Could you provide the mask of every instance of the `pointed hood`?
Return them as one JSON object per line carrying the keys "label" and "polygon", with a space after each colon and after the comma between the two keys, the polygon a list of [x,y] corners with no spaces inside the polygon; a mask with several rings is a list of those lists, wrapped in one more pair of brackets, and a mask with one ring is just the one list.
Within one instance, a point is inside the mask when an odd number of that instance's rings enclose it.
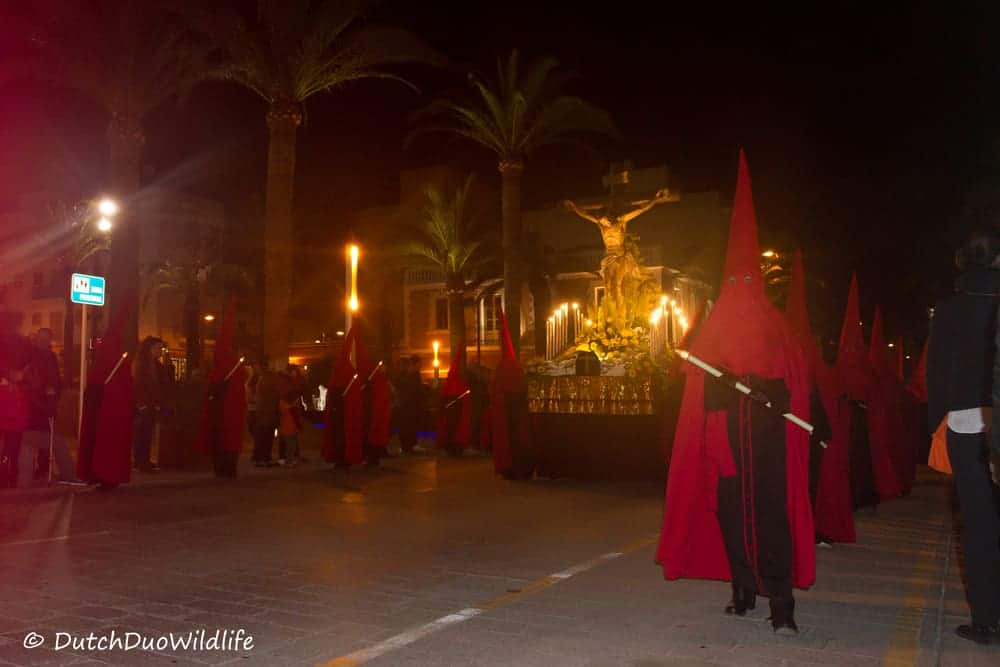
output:
{"label": "pointed hood", "polygon": [[750,177],[745,155],[741,148],[739,155],[738,176],[724,270],[723,291],[733,283],[734,278],[743,282],[756,292],[764,293],[760,264],[760,255],[757,222],[753,202]]}
{"label": "pointed hood", "polygon": [[750,177],[745,157],[741,149],[739,167],[725,268],[718,300],[696,335],[690,337],[691,352],[711,363],[716,363],[737,374],[754,374],[769,378],[783,377],[786,371],[787,349],[791,342],[787,326],[783,318],[766,297],[760,263],[756,216],[754,211]]}
{"label": "pointed hood", "polygon": [[517,358],[513,346],[504,310],[502,308],[500,313],[502,358],[494,372],[493,385],[495,390],[503,392],[517,392],[526,390],[524,372]]}
{"label": "pointed hood", "polygon": [[357,334],[356,328],[353,325],[345,337],[336,361],[331,370],[331,375],[329,387],[343,389],[350,383],[356,372],[355,366],[351,359],[355,338]]}
{"label": "pointed hood", "polygon": [[881,309],[877,304],[875,310],[869,350],[869,361],[873,369],[881,373],[886,373],[890,372],[887,351],[887,346],[884,333],[884,328]]}
{"label": "pointed hood", "polygon": [[867,357],[861,324],[858,281],[855,273],[851,280],[846,309],[840,337],[837,361],[838,365],[845,364],[856,367],[863,367],[868,365]]}
{"label": "pointed hood", "polygon": [[469,390],[469,386],[465,378],[464,371],[465,363],[465,344],[464,341],[458,345],[448,370],[446,381],[443,385],[441,391],[443,396],[450,397],[457,397]]}
{"label": "pointed hood", "polygon": [[219,335],[216,342],[213,366],[210,378],[212,382],[222,382],[238,363],[234,347],[234,340],[236,313],[235,303],[231,300],[226,308]]}

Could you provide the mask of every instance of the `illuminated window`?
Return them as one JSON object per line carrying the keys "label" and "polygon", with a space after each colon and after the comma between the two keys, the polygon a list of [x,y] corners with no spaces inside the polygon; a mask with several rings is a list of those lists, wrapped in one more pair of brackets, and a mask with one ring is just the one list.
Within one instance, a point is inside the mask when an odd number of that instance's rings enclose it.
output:
{"label": "illuminated window", "polygon": [[503,298],[501,293],[484,298],[482,308],[483,326],[483,330],[487,332],[494,332],[499,331],[501,319],[500,317],[503,307]]}

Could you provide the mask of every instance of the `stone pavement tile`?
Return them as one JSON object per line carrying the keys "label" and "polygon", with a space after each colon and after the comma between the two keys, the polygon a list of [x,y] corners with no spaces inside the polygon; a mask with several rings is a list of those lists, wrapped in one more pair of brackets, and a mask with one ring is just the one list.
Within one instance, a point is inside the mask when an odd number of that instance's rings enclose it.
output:
{"label": "stone pavement tile", "polygon": [[129,615],[129,611],[122,609],[113,607],[90,605],[81,605],[83,606],[71,607],[65,610],[67,615],[90,618],[100,621],[107,621],[117,619]]}
{"label": "stone pavement tile", "polygon": [[340,656],[345,655],[370,645],[368,641],[336,632],[324,632],[288,641],[281,645],[266,652],[255,653],[255,657],[267,656],[271,665],[306,664],[310,665],[331,660]]}
{"label": "stone pavement tile", "polygon": [[82,657],[67,651],[57,651],[44,647],[32,649],[26,649],[20,641],[16,643],[0,646],[0,660],[16,665],[68,665]]}
{"label": "stone pavement tile", "polygon": [[263,608],[256,606],[219,600],[209,599],[195,599],[184,605],[193,611],[188,615],[200,614],[206,612],[224,614],[241,618],[249,618],[257,615],[265,611]]}
{"label": "stone pavement tile", "polygon": [[326,617],[320,616],[312,616],[280,611],[265,610],[253,618],[274,625],[291,628],[306,633],[311,633],[329,629],[337,623],[338,619],[331,616]]}
{"label": "stone pavement tile", "polygon": [[130,613],[177,620],[196,612],[191,608],[175,604],[169,604],[158,602],[146,602],[132,605],[127,608]]}

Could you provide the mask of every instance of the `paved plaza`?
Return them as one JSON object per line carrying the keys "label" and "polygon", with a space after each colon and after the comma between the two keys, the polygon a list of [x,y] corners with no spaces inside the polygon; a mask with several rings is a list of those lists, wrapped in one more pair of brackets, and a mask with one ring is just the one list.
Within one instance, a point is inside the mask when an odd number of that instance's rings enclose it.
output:
{"label": "paved plaza", "polygon": [[[665,582],[652,560],[662,512],[662,484],[600,484],[566,480],[506,481],[493,476],[491,460],[477,455],[458,459],[426,455],[385,460],[381,468],[333,472],[314,461],[295,470],[248,468],[239,480],[223,482],[198,473],[147,475],[113,492],[60,488],[0,493],[0,664],[31,665],[496,665],[542,666],[777,665],[998,665],[1000,647],[980,647],[955,638],[952,628],[967,619],[947,479],[925,471],[912,495],[858,517],[859,543],[818,550],[818,585],[798,597],[799,637],[775,637],[766,621],[766,601],[744,619],[721,613],[730,593],[727,584],[698,581]],[[159,640],[202,642],[157,650]],[[100,639],[120,644],[99,651]],[[125,651],[124,640],[141,644]]]}

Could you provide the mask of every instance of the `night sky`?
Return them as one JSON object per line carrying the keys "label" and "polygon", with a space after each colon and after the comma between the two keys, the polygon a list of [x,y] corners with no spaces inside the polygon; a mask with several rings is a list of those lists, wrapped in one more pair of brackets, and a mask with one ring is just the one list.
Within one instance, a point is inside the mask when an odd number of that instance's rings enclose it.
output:
{"label": "night sky", "polygon": [[[374,16],[410,27],[458,64],[492,73],[496,57],[517,46],[525,56],[551,55],[580,74],[571,91],[610,110],[624,135],[623,143],[596,142],[592,150],[555,148],[533,157],[526,175],[527,206],[598,192],[609,161],[630,158],[637,167],[669,164],[674,187],[689,191],[716,189],[731,197],[739,145],[747,150],[764,244],[806,252],[807,268],[827,283],[818,321],[839,323],[850,270],[859,270],[865,311],[880,301],[887,311],[889,333],[922,337],[926,306],[951,283],[950,254],[969,228],[995,225],[1000,218],[1000,42],[994,34],[1000,16],[995,3],[797,3],[790,8],[784,3],[604,3],[587,10],[579,3],[406,2],[386,0]],[[408,116],[436,94],[465,85],[461,75],[408,69],[422,96],[384,80],[360,83],[308,103],[308,125],[300,132],[297,207],[302,240],[336,242],[348,233],[346,222],[358,208],[395,201],[400,168],[446,160],[477,171],[485,182],[500,184],[493,159],[474,147],[428,138],[403,151]],[[242,90],[212,83],[199,88],[184,108],[164,108],[147,122],[149,178],[218,197],[241,215],[261,206],[267,141],[261,102]],[[55,156],[60,168],[99,188],[104,120],[95,108],[74,98],[21,83],[0,96],[0,210],[19,192],[42,184],[52,171],[38,155]]]}

